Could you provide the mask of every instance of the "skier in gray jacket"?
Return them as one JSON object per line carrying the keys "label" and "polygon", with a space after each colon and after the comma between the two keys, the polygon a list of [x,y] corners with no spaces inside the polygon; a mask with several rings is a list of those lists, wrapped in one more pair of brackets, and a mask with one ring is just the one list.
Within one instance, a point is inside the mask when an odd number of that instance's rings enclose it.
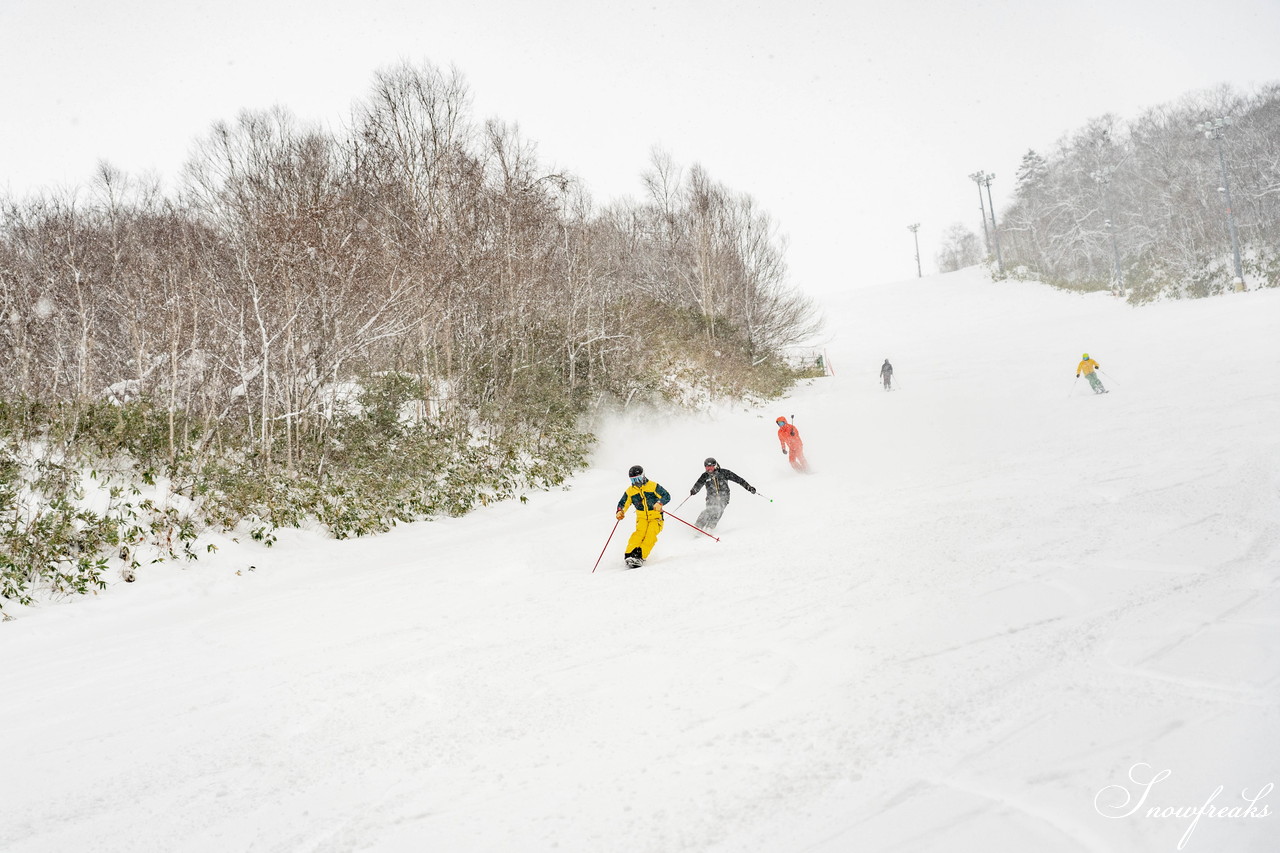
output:
{"label": "skier in gray jacket", "polygon": [[697,519],[697,526],[707,530],[714,529],[721,517],[730,499],[729,481],[737,483],[752,494],[757,490],[742,478],[730,470],[721,468],[715,458],[709,456],[704,462],[704,472],[695,483],[690,492],[691,497],[706,485],[706,506]]}

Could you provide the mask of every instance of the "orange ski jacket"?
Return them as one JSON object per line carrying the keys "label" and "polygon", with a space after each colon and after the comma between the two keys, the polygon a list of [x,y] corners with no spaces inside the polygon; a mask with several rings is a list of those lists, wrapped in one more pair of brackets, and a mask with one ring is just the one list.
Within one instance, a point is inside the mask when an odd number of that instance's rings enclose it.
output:
{"label": "orange ski jacket", "polygon": [[778,437],[783,450],[799,452],[803,447],[803,442],[795,426],[786,422],[785,418],[780,418],[781,424],[778,430]]}

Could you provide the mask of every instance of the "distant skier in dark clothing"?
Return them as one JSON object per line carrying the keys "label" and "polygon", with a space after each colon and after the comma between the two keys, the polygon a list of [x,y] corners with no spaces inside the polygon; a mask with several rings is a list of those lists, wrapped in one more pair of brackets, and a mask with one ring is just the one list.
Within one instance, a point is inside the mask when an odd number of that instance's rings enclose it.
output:
{"label": "distant skier in dark clothing", "polygon": [[706,506],[697,519],[697,526],[707,530],[714,529],[721,517],[730,499],[729,482],[736,482],[751,493],[755,493],[756,489],[739,476],[730,470],[721,468],[715,458],[709,457],[704,461],[704,472],[698,479],[690,491],[690,496],[694,495],[706,485]]}
{"label": "distant skier in dark clothing", "polygon": [[888,359],[886,358],[881,368],[880,373],[885,391],[891,390],[891,381],[893,372],[893,368]]}

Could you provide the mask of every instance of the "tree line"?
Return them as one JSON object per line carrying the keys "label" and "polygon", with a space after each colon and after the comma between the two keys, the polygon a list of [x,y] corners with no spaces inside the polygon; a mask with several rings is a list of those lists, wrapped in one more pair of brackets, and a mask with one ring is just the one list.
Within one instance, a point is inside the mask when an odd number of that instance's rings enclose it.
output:
{"label": "tree line", "polygon": [[[97,453],[143,460],[193,493],[224,501],[229,524],[242,514],[293,522],[302,508],[348,533],[369,528],[334,521],[354,500],[351,482],[392,493],[377,505],[373,528],[442,508],[425,496],[430,489],[458,486],[447,512],[513,493],[518,484],[558,482],[583,459],[592,415],[603,408],[676,396],[686,383],[702,384],[716,395],[778,394],[791,380],[780,353],[818,328],[816,309],[789,284],[783,242],[769,216],[747,195],[718,183],[700,166],[682,168],[657,151],[643,178],[645,197],[597,205],[573,174],[548,171],[515,125],[471,117],[468,86],[458,72],[407,64],[381,71],[339,132],[304,126],[284,109],[242,113],[235,122],[219,122],[199,141],[174,194],[101,164],[91,188],[0,200],[0,427],[9,452],[24,440],[74,447],[96,442]],[[386,478],[407,470],[417,475],[388,490]],[[435,479],[405,462],[417,451]],[[306,501],[278,499],[301,488],[311,496]]]}
{"label": "tree line", "polygon": [[[1109,113],[1064,136],[1048,154],[1029,150],[1017,170],[1013,201],[999,213],[998,236],[1005,269],[1013,275],[1077,289],[1123,289],[1136,302],[1163,296],[1203,296],[1228,290],[1235,276],[1223,170],[1225,164],[1245,278],[1255,286],[1280,286],[1280,82],[1244,94],[1226,86],[1148,110],[1130,122]],[[971,261],[980,240],[962,227],[950,233],[937,261],[944,270]],[[1217,118],[1230,118],[1219,139],[1207,138],[1199,125]]]}

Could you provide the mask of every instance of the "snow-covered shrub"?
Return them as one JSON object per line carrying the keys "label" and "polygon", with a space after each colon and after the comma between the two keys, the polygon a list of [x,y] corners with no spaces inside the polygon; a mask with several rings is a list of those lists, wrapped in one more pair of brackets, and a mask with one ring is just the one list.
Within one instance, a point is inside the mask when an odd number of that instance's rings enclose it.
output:
{"label": "snow-covered shrub", "polygon": [[130,573],[139,567],[140,559],[195,558],[191,545],[197,535],[194,520],[170,506],[162,506],[149,499],[141,499],[139,490],[115,482],[115,475],[86,469],[60,452],[29,445],[20,446],[5,438],[0,446],[0,608],[6,599],[28,604],[38,591],[48,594],[85,593],[107,586],[104,576],[112,559],[119,559]]}

